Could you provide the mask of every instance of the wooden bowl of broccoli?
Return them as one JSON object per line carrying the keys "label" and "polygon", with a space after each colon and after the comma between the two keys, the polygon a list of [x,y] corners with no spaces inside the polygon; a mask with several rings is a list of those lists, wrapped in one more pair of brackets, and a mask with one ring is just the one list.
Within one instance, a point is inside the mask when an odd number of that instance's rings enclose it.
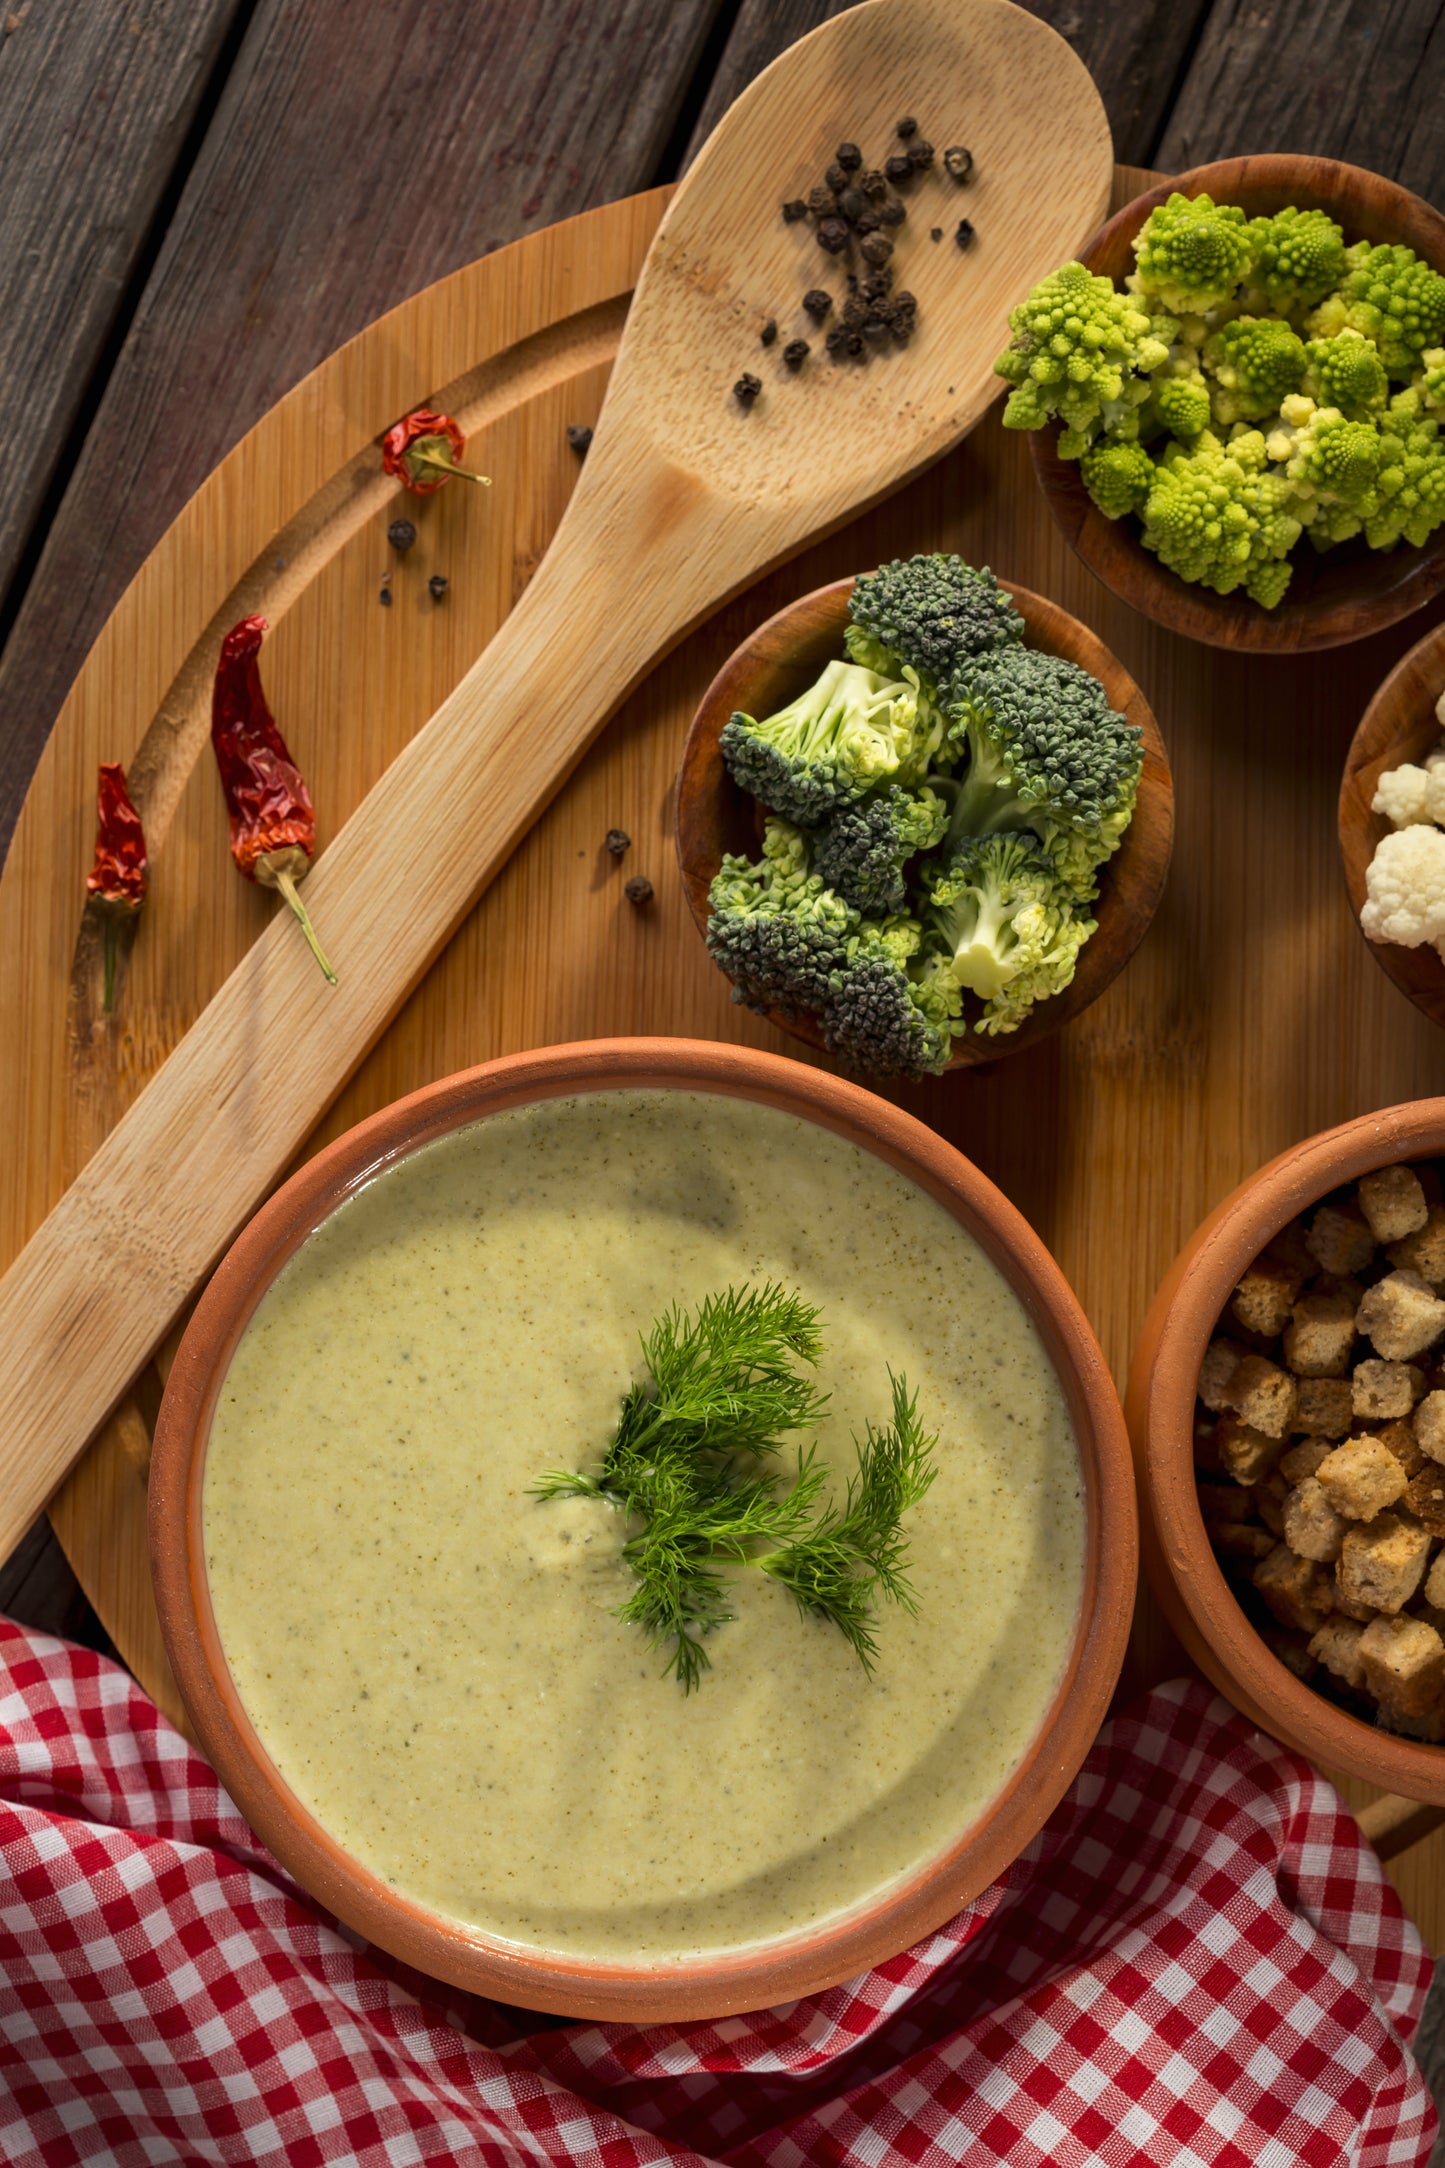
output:
{"label": "wooden bowl of broccoli", "polygon": [[1126,964],[1155,913],[1167,873],[1173,837],[1172,779],[1157,724],[1137,685],[1100,640],[1056,604],[944,555],[921,556],[805,594],[758,628],[720,670],[694,718],[680,768],[675,840],[693,918],[739,1000],[863,1077],[914,1077],[978,1065],[1033,1045],[1094,1001]]}
{"label": "wooden bowl of broccoli", "polygon": [[1134,199],[1088,241],[1077,264],[1044,281],[1015,312],[999,370],[1013,385],[1004,425],[1029,429],[1035,470],[1060,533],[1103,584],[1156,623],[1208,644],[1252,652],[1304,653],[1361,639],[1409,615],[1445,588],[1445,217],[1397,184],[1344,163],[1292,154],[1231,159],[1195,169]]}

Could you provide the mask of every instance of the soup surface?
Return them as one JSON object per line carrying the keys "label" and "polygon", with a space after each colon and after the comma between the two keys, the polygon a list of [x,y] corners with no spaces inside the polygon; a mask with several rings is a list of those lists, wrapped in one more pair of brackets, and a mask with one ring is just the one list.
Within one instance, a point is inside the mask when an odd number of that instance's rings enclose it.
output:
{"label": "soup surface", "polygon": [[[513,1940],[575,1955],[665,1963],[778,1935],[855,1905],[953,1840],[1001,1788],[1036,1732],[1067,1659],[1081,1591],[1084,1533],[1077,1449],[1056,1375],[1020,1303],[973,1239],[925,1193],[870,1154],[794,1116],[714,1094],[626,1089],[553,1100],[486,1118],[387,1169],[325,1222],[282,1270],[245,1333],[222,1389],[206,1461],[203,1525],[211,1591],[223,1646],[244,1705],[281,1773],[322,1824],[370,1870],[431,1910]],[[937,1480],[906,1521],[918,1616],[883,1604],[871,1679],[833,1624],[803,1617],[781,1585],[741,1568],[734,1621],[708,1637],[712,1668],[685,1698],[639,1630],[611,1615],[635,1583],[620,1553],[627,1529],[608,1505],[528,1495],[544,1469],[599,1467],[652,1318],[733,1283],[776,1279],[821,1307],[830,1408],[817,1448],[843,1483],[866,1420],[888,1420],[890,1367],[904,1375],[937,1442]]]}

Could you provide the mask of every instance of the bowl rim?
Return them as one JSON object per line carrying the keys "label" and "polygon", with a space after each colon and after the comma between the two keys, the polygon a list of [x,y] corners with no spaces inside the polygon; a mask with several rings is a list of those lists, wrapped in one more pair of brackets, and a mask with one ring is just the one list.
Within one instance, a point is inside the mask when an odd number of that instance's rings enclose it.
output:
{"label": "bowl rim", "polygon": [[[1372,554],[1402,568],[1399,581],[1365,603],[1343,596],[1317,611],[1306,597],[1292,605],[1288,597],[1273,611],[1184,582],[1146,551],[1130,521],[1108,521],[1093,504],[1079,479],[1077,463],[1058,458],[1056,424],[1029,433],[1029,448],[1037,481],[1057,527],[1079,560],[1111,593],[1152,621],[1181,636],[1241,653],[1295,655],[1316,652],[1371,636],[1413,614],[1445,589],[1445,527],[1422,549]],[[1340,224],[1350,226],[1348,207],[1369,200],[1388,217],[1393,231],[1445,274],[1445,215],[1401,184],[1350,163],[1301,153],[1271,153],[1222,159],[1191,168],[1133,197],[1090,235],[1077,255],[1092,270],[1118,240],[1131,240],[1150,212],[1174,194],[1207,192],[1223,203],[1283,189],[1337,209]]]}
{"label": "bowl rim", "polygon": [[[1116,709],[1144,732],[1144,765],[1135,811],[1118,851],[1101,869],[1100,932],[1122,928],[1122,939],[1101,944],[1097,933],[1086,943],[1071,985],[1038,1006],[1016,1032],[986,1039],[973,1032],[956,1042],[941,1075],[953,1075],[1029,1051],[1092,1006],[1122,973],[1147,933],[1161,902],[1172,860],[1175,822],[1172,768],[1155,713],[1136,679],[1096,632],[1057,602],[1016,581],[998,581],[1046,652],[1062,654],[1099,679]],[[853,573],[794,597],[755,627],[722,662],[698,704],[680,754],[674,812],[674,842],[685,898],[699,934],[705,941],[709,918],[708,885],[692,839],[700,807],[710,795],[721,758],[708,741],[717,717],[736,708],[741,689],[757,670],[787,661],[767,651],[796,639],[795,619],[827,610],[839,615],[839,645],[853,588],[863,573]],[[824,1054],[829,1052],[813,1015],[764,1011],[772,1026]]]}
{"label": "bowl rim", "polygon": [[1378,1167],[1445,1153],[1445,1096],[1366,1113],[1293,1145],[1250,1175],[1208,1214],[1181,1249],[1155,1295],[1133,1353],[1124,1405],[1139,1477],[1144,1565],[1154,1593],[1190,1655],[1231,1702],[1265,1730],[1314,1761],[1414,1799],[1445,1805],[1445,1748],[1377,1729],[1316,1693],[1276,1658],[1237,1602],[1208,1540],[1195,1488],[1192,1442],[1199,1364],[1240,1275],[1288,1221],[1332,1190]]}
{"label": "bowl rim", "polygon": [[[348,1925],[427,1974],[513,2004],[579,2017],[647,2021],[719,2016],[817,1992],[899,1952],[941,1925],[999,1875],[1040,1828],[1078,1770],[1104,1717],[1124,1657],[1134,1598],[1137,1539],[1134,1490],[1121,1408],[1100,1349],[1062,1272],[1022,1216],[969,1160],[911,1116],[853,1084],[775,1055],[704,1041],[661,1038],[582,1042],[504,1057],[427,1086],[364,1120],[303,1165],[257,1212],[222,1259],[189,1323],[167,1383],[152,1454],[149,1516],[153,1579],[167,1653],[203,1746],[250,1825],[298,1881]],[[207,1587],[201,1513],[206,1443],[216,1400],[235,1346],[268,1285],[311,1230],[357,1188],[410,1152],[474,1120],[530,1101],[590,1091],[661,1087],[747,1097],[808,1119],[870,1151],[917,1183],[974,1234],[1026,1307],[1062,1383],[1077,1439],[1086,1505],[1086,1557],[1079,1612],[1066,1668],[1021,1765],[979,1818],[914,1874],[823,1927],[686,1964],[649,1968],[566,1957],[469,1930],[392,1890],[326,1833],[277,1772],[246,1715],[224,1660]]]}

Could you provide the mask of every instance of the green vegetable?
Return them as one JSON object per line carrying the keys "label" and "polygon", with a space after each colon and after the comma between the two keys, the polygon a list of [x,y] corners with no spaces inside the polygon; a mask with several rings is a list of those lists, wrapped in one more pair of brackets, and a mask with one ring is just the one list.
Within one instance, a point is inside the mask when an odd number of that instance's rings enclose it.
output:
{"label": "green vegetable", "polygon": [[1251,306],[1258,299],[1281,314],[1316,303],[1337,286],[1345,270],[1344,234],[1324,210],[1299,210],[1289,206],[1273,216],[1249,221],[1248,232],[1254,259],[1248,276]]}
{"label": "green vegetable", "polygon": [[1426,411],[1436,418],[1445,418],[1445,346],[1425,351],[1421,358],[1421,367],[1412,381],[1419,391]]}
{"label": "green vegetable", "polygon": [[936,553],[891,562],[855,581],[849,604],[851,622],[844,638],[851,660],[894,679],[911,669],[934,697],[962,658],[1021,641],[1024,623],[989,567],[974,568],[955,555]]}
{"label": "green vegetable", "polygon": [[846,963],[819,1018],[825,1043],[850,1069],[879,1076],[921,1076],[939,1073],[947,1061],[953,1037],[947,1005],[935,988],[919,975],[915,961],[922,944],[922,930],[915,918],[899,915],[884,921],[865,921],[849,949]]}
{"label": "green vegetable", "polygon": [[668,1650],[667,1670],[690,1692],[711,1664],[703,1638],[735,1616],[725,1567],[752,1563],[789,1588],[805,1613],[833,1620],[870,1672],[877,1648],[873,1617],[878,1596],[913,1609],[901,1516],[924,1496],[933,1478],[933,1438],[924,1434],[904,1379],[890,1376],[894,1419],[883,1431],[869,1423],[843,1503],[822,1502],[828,1475],[809,1449],[798,1453],[791,1488],[770,1464],[783,1453],[782,1435],[818,1426],[828,1402],[797,1366],[815,1370],[823,1347],[816,1309],[772,1283],[708,1297],[691,1316],[674,1306],[641,1337],[645,1376],[631,1387],[598,1472],[547,1471],[532,1492],[542,1500],[578,1495],[609,1503],[636,1524],[622,1551],[639,1584],[616,1615],[643,1628],[652,1646]]}
{"label": "green vegetable", "polygon": [[1113,288],[1111,282],[1074,261],[1042,281],[1010,315],[1012,342],[995,364],[995,371],[1017,387],[1004,406],[1004,426],[1031,430],[1056,417],[1065,424],[1058,446],[1063,457],[1076,457],[1096,435],[1127,436],[1138,433],[1138,409],[1149,394],[1149,376],[1167,362],[1174,326],[1153,325],[1149,312]]}
{"label": "green vegetable", "polygon": [[1419,364],[1424,351],[1440,344],[1445,335],[1445,279],[1403,245],[1360,242],[1345,251],[1345,274],[1337,290],[1324,298],[1307,321],[1306,329],[1315,337],[1331,337],[1348,328],[1374,342],[1388,374],[1407,378]]}
{"label": "green vegetable", "polygon": [[1231,299],[1254,262],[1255,244],[1242,209],[1232,205],[1215,205],[1206,192],[1191,199],[1176,191],[1150,214],[1134,243],[1137,268],[1126,284],[1152,308],[1179,316],[1202,315]]}
{"label": "green vegetable", "polygon": [[1193,441],[1213,420],[1209,383],[1201,372],[1165,373],[1154,378],[1150,399],[1141,422],[1141,431],[1152,435],[1161,429],[1180,441]]}
{"label": "green vegetable", "polygon": [[1347,420],[1338,409],[1319,407],[1302,394],[1284,401],[1278,426],[1267,438],[1268,457],[1292,487],[1292,505],[1296,516],[1312,530],[1319,527],[1318,546],[1325,547],[1360,531],[1367,514],[1377,508],[1383,441],[1373,422]]}
{"label": "green vegetable", "polygon": [[961,1014],[963,991],[974,993],[985,1004],[979,1028],[989,1034],[1013,1031],[1037,1001],[1062,991],[1073,978],[1079,950],[1096,928],[1092,920],[1075,912],[1076,899],[1041,843],[1030,833],[996,833],[966,841],[953,852],[931,883],[926,921],[927,976],[949,1002],[952,1014]]}
{"label": "green vegetable", "polygon": [[1092,501],[1110,519],[1118,518],[1141,509],[1154,479],[1154,464],[1145,448],[1137,442],[1114,443],[1101,442],[1089,447],[1080,460],[1080,473]]}
{"label": "green vegetable", "polygon": [[938,844],[948,825],[948,810],[942,798],[925,785],[913,793],[892,784],[882,794],[841,808],[813,837],[813,869],[830,889],[861,913],[883,917],[904,911],[906,900],[904,866],[911,857]]}
{"label": "green vegetable", "polygon": [[1345,329],[1331,338],[1311,340],[1306,347],[1307,367],[1299,389],[1322,407],[1335,407],[1351,420],[1367,420],[1382,412],[1388,396],[1388,377],[1375,345],[1355,330]]}
{"label": "green vegetable", "polygon": [[1365,519],[1366,540],[1373,549],[1389,549],[1402,539],[1419,548],[1445,521],[1445,448],[1438,421],[1426,413],[1420,390],[1411,387],[1393,397],[1381,433],[1381,460],[1376,503]]}
{"label": "green vegetable", "polygon": [[815,683],[783,709],[761,722],[736,712],[721,732],[720,749],[734,779],[774,811],[806,825],[820,821],[841,806],[888,780],[919,781],[942,736],[943,720],[911,670],[892,680],[848,661],[829,663]]}
{"label": "green vegetable", "polygon": [[1241,587],[1265,607],[1273,607],[1283,596],[1292,573],[1287,554],[1302,531],[1289,484],[1268,468],[1263,435],[1255,429],[1232,437],[1227,447],[1214,432],[1205,431],[1192,449],[1170,444],[1163,456],[1143,512],[1142,541],[1182,578],[1227,594]]}
{"label": "green vegetable", "polygon": [[1237,421],[1258,421],[1279,411],[1281,400],[1298,389],[1308,363],[1304,343],[1289,325],[1277,319],[1244,316],[1233,319],[1210,337],[1203,348],[1203,366],[1216,380],[1211,406],[1215,422],[1226,427]]}

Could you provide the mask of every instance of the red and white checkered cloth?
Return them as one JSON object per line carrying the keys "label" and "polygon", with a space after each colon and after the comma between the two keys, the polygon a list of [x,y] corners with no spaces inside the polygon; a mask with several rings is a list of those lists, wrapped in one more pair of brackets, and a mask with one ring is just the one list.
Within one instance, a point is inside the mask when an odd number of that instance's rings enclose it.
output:
{"label": "red and white checkered cloth", "polygon": [[1436,2118],[1408,2049],[1430,1976],[1429,1960],[1355,1824],[1323,1781],[1193,1682],[1162,1687],[1108,1726],[1048,1827],[1003,1879],[934,1936],[886,1966],[806,2002],[717,2023],[639,2028],[549,2021],[454,1994],[363,1946],[308,1901],[264,1852],[201,1761],[118,1666],[0,1620],[0,2159],[11,2168],[189,2163],[536,2164],[592,2168],[725,2159],[741,2168],[964,2164],[1191,2168],[1414,2168],[1428,2159]]}

